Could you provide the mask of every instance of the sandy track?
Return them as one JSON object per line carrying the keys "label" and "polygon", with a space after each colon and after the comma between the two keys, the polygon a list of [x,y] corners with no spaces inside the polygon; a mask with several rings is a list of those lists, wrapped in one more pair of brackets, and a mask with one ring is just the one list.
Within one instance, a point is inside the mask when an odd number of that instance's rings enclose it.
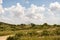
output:
{"label": "sandy track", "polygon": [[8,36],[9,38],[10,35],[6,36],[0,36],[0,40],[6,40]]}

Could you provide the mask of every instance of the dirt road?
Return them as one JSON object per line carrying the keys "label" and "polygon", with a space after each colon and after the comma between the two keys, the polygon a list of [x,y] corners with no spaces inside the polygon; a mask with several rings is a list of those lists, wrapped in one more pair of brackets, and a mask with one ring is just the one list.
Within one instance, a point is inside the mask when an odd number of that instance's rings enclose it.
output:
{"label": "dirt road", "polygon": [[9,38],[10,35],[6,36],[0,36],[0,40],[6,40],[8,36]]}

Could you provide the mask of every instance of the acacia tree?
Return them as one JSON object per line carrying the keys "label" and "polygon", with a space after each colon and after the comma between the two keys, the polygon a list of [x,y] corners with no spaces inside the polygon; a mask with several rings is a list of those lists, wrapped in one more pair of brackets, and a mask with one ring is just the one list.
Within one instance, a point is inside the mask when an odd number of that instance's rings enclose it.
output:
{"label": "acacia tree", "polygon": [[23,28],[27,25],[24,24],[19,25],[22,27],[20,28]]}
{"label": "acacia tree", "polygon": [[36,25],[33,23],[31,23],[31,26],[34,27]]}
{"label": "acacia tree", "polygon": [[47,28],[51,27],[46,23],[44,23],[43,26],[43,28],[47,29]]}
{"label": "acacia tree", "polygon": [[42,24],[45,26],[48,26],[48,24],[46,23]]}

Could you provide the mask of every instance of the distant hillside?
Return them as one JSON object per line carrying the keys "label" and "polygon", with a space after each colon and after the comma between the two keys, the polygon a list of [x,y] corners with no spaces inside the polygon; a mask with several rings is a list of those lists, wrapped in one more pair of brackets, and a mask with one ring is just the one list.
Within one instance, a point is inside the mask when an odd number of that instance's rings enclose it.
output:
{"label": "distant hillside", "polygon": [[[0,36],[4,35],[15,34],[15,31],[16,33],[19,31],[20,32],[21,31],[21,32],[29,31],[30,32],[30,31],[37,31],[37,30],[43,31],[43,30],[54,31],[55,30],[56,31],[57,30],[58,34],[60,34],[59,30],[60,31],[60,25],[54,24],[54,25],[49,25],[50,24],[44,23],[43,25],[37,25],[32,23],[27,25],[26,24],[20,24],[20,25],[8,24],[8,23],[0,22]],[[58,29],[58,30],[57,29]],[[17,31],[17,32],[16,32]],[[39,32],[39,31],[38,32]]]}
{"label": "distant hillside", "polygon": [[56,27],[60,27],[60,25],[54,24],[55,25],[50,25],[46,23],[45,23],[42,25],[37,25],[32,23],[27,25],[26,24],[22,24],[18,25],[10,24],[2,22],[0,22],[0,31],[11,30],[15,30],[28,29],[32,29],[30,28],[36,29],[36,28],[40,29],[43,28],[41,29],[45,28]]}

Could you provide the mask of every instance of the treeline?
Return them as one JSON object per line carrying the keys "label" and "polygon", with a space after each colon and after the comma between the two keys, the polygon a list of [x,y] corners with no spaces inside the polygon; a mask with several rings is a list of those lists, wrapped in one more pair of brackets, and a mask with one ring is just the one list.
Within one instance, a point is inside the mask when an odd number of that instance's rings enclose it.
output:
{"label": "treeline", "polygon": [[55,25],[50,25],[46,23],[45,23],[41,25],[37,25],[32,23],[27,25],[28,24],[23,24],[17,25],[11,24],[0,22],[0,31],[8,31],[6,30],[11,31],[22,30],[35,29],[45,29],[57,27],[60,27],[60,25],[54,24]]}

